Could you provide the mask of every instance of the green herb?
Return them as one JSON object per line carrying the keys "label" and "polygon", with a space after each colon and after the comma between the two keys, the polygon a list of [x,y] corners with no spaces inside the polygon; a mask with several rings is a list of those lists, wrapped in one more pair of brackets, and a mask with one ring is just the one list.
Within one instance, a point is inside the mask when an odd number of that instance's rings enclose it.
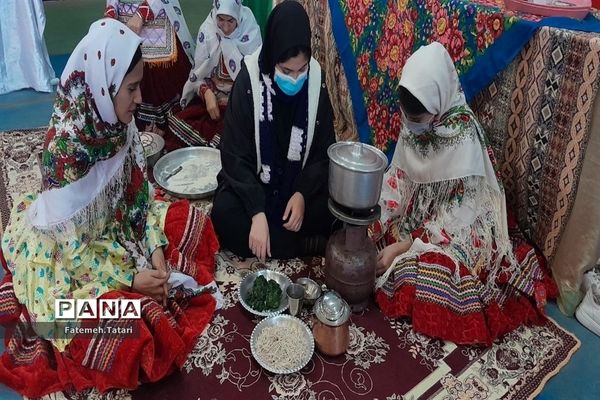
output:
{"label": "green herb", "polygon": [[281,298],[282,291],[278,283],[274,280],[267,280],[264,276],[260,276],[255,279],[254,284],[246,300],[247,304],[253,309],[260,312],[274,310],[279,307]]}

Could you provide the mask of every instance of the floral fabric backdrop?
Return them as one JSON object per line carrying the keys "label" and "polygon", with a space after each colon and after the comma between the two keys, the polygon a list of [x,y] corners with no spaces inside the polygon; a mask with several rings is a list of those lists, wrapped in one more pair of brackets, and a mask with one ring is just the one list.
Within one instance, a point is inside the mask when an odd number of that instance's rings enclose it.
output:
{"label": "floral fabric backdrop", "polygon": [[503,12],[501,0],[480,0],[476,2],[455,0],[333,0],[343,13],[352,50],[356,58],[356,65],[371,134],[370,141],[377,147],[387,151],[395,143],[400,127],[401,119],[395,95],[403,66],[410,55],[421,46],[436,41],[444,44],[455,63],[460,76],[474,67],[476,57],[482,54],[506,31],[510,30],[520,20],[513,15]]}
{"label": "floral fabric backdrop", "polygon": [[373,144],[391,155],[400,129],[401,119],[395,95],[403,66],[410,55],[421,46],[436,41],[444,44],[454,61],[469,101],[493,80],[514,59],[540,26],[548,25],[579,30],[600,31],[600,24],[591,17],[582,22],[563,18],[544,18],[505,10],[504,0],[329,0],[332,17],[332,26],[338,49],[347,74],[361,141]]}

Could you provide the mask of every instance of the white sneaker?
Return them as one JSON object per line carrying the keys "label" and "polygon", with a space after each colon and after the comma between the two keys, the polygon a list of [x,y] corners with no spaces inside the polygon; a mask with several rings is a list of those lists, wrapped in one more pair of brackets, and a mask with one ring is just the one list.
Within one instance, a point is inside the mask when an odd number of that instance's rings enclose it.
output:
{"label": "white sneaker", "polygon": [[582,285],[582,289],[583,293],[587,294],[591,290],[593,296],[596,303],[600,305],[600,266],[597,266],[586,272],[583,276]]}
{"label": "white sneaker", "polygon": [[600,337],[600,305],[594,301],[594,297],[592,289],[588,289],[584,298],[578,307],[576,311],[576,317],[581,324]]}

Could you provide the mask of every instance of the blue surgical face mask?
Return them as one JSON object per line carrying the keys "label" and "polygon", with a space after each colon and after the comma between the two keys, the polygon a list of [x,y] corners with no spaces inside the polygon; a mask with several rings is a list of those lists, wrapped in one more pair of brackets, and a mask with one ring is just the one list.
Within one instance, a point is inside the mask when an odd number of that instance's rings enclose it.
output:
{"label": "blue surgical face mask", "polygon": [[404,115],[404,123],[407,129],[413,133],[419,135],[427,132],[432,130],[433,115],[430,119],[420,122],[411,121]]}
{"label": "blue surgical face mask", "polygon": [[288,75],[284,74],[275,68],[274,80],[282,91],[289,96],[293,96],[297,94],[302,88],[308,76],[308,70],[305,71],[297,76],[297,78],[295,79]]}

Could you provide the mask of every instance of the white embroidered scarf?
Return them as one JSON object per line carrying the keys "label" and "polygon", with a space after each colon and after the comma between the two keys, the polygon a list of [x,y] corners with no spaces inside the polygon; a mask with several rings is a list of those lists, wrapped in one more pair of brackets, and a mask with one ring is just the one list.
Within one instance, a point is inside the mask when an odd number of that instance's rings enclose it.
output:
{"label": "white embroidered scarf", "polygon": [[[88,33],[75,48],[62,74],[42,156],[43,172],[43,190],[27,211],[31,226],[56,237],[68,237],[83,232],[92,237],[101,233],[109,220],[116,218],[120,223],[119,237],[125,242],[138,242],[143,241],[149,192],[145,171],[146,166],[142,148],[134,121],[127,125],[119,121],[114,109],[113,99],[119,89],[141,40],[136,34],[119,21],[107,17],[92,24]],[[125,192],[138,193],[134,198],[126,196]]]}
{"label": "white embroidered scarf", "polygon": [[472,268],[473,272],[477,274],[483,260],[488,263],[495,259],[495,265],[490,267],[490,289],[503,259],[508,260],[511,268],[515,265],[511,244],[508,235],[504,193],[496,174],[484,133],[465,100],[453,62],[441,43],[434,42],[417,50],[407,61],[403,69],[400,85],[409,90],[434,117],[432,125],[428,131],[416,134],[403,125],[390,168],[386,175],[382,192],[382,223],[400,219],[404,228],[410,230],[422,226],[426,228],[434,244],[444,245],[445,235],[449,236],[450,246],[445,246],[445,252],[456,250],[453,258]]}

